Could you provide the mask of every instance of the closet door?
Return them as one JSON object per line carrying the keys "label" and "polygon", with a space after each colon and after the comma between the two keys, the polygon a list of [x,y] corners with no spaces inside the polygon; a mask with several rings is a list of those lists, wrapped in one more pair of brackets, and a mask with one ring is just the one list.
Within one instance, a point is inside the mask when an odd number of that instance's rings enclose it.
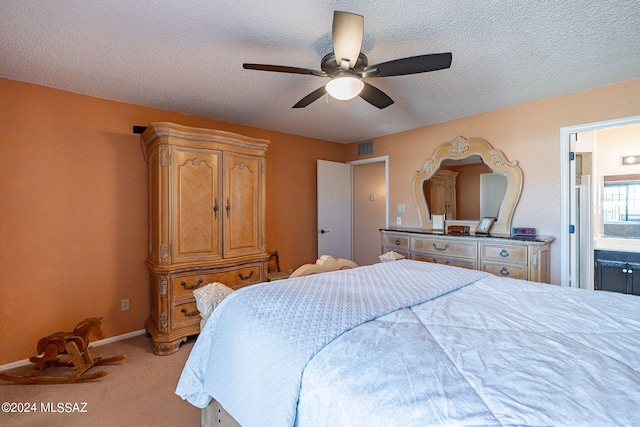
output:
{"label": "closet door", "polygon": [[172,248],[173,262],[180,262],[213,260],[221,257],[220,242],[220,229],[222,210],[219,175],[220,170],[221,152],[213,150],[205,150],[179,147],[175,147],[172,154],[172,185],[170,197],[172,201],[171,222]]}
{"label": "closet door", "polygon": [[263,189],[264,182],[262,170],[263,158],[229,152],[224,152],[224,224],[223,231],[224,257],[246,255],[259,253],[263,251],[263,222],[264,212]]}

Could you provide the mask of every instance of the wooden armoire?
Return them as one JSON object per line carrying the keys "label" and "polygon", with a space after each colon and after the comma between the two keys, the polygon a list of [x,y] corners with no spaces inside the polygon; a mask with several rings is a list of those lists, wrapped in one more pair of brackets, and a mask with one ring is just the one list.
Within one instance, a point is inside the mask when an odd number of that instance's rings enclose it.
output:
{"label": "wooden armoire", "polygon": [[199,333],[200,318],[192,291],[211,282],[220,282],[234,289],[266,280],[267,258],[265,236],[265,157],[269,141],[216,130],[193,128],[170,123],[160,122],[151,124],[142,135],[148,166],[149,225],[147,264],[150,270],[151,302],[150,317],[146,324],[147,332],[152,336],[155,354],[164,355],[175,353],[188,336]]}

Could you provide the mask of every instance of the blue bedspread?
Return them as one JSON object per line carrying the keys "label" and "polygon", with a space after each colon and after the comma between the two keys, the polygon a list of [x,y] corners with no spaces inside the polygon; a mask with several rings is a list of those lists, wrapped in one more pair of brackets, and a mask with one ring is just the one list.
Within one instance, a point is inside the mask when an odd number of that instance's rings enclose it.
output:
{"label": "blue bedspread", "polygon": [[341,335],[357,326],[389,313],[433,299],[486,277],[488,273],[406,260],[256,285],[241,289],[225,299],[214,312],[194,346],[178,385],[176,393],[196,406],[204,408],[213,396],[243,427],[260,426],[291,426],[295,424],[302,375],[306,365],[319,350]]}
{"label": "blue bedspread", "polygon": [[215,311],[192,350],[176,393],[203,408],[213,396],[242,426],[282,426],[417,427],[451,425],[462,426],[592,426],[640,426],[640,297],[609,292],[580,290],[498,277],[480,272],[421,262],[406,260],[255,286],[233,293]]}

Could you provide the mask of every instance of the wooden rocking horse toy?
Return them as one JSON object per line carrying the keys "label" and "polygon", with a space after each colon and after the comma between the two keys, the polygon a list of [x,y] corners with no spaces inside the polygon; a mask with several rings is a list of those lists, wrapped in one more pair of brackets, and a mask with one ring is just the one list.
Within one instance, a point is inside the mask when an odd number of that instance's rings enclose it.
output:
{"label": "wooden rocking horse toy", "polygon": [[[86,373],[90,368],[124,360],[127,356],[123,354],[108,358],[94,358],[91,353],[89,343],[89,337],[93,336],[98,339],[104,339],[104,333],[102,327],[102,317],[91,317],[79,323],[72,332],[57,332],[39,340],[37,344],[38,356],[32,356],[29,360],[35,364],[32,370],[23,376],[0,373],[0,379],[25,384],[63,384],[93,380],[107,375],[107,371],[101,371],[93,373]],[[66,367],[75,367],[76,371],[74,376],[47,377],[40,376],[41,372],[49,366]],[[68,354],[68,360],[60,361],[58,355]]]}

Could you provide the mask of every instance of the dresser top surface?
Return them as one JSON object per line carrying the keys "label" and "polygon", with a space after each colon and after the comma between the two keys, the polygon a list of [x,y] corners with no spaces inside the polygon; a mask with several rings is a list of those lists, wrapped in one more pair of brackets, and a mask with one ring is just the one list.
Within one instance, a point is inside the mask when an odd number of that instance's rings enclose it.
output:
{"label": "dresser top surface", "polygon": [[480,241],[489,243],[492,242],[505,244],[510,242],[515,243],[524,243],[536,245],[540,245],[549,244],[555,240],[554,236],[539,235],[534,238],[500,237],[488,236],[472,234],[454,234],[443,232],[434,232],[428,229],[412,228],[385,228],[380,230],[381,233],[397,233],[415,235],[419,235],[435,237],[445,239],[455,239]]}

